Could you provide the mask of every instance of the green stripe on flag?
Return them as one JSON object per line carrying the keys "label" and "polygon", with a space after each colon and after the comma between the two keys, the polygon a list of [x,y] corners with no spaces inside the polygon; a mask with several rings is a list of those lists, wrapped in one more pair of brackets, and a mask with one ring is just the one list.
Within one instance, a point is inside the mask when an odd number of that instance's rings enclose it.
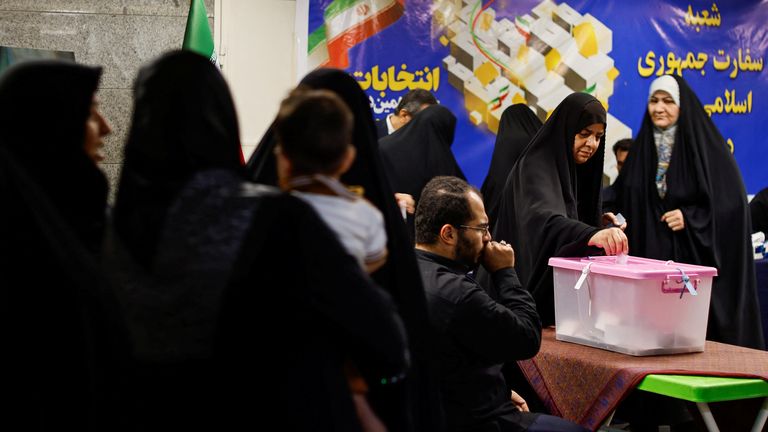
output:
{"label": "green stripe on flag", "polygon": [[515,17],[516,21],[517,21],[523,25],[528,26],[530,26],[530,23],[526,20],[521,17],[517,16]]}
{"label": "green stripe on flag", "polygon": [[325,30],[326,28],[324,23],[314,31],[308,36],[308,53],[310,53],[315,49],[317,45],[324,41],[326,37]]}
{"label": "green stripe on flag", "polygon": [[328,5],[324,12],[324,17],[326,21],[327,21],[355,6],[359,3],[361,3],[361,0],[335,0],[329,5]]}
{"label": "green stripe on flag", "polygon": [[203,0],[191,0],[190,6],[182,47],[182,49],[196,52],[210,59],[215,62],[214,42],[209,24],[205,7]]}
{"label": "green stripe on flag", "polygon": [[596,88],[596,83],[593,84],[593,85],[585,89],[583,92],[591,95],[595,92]]}

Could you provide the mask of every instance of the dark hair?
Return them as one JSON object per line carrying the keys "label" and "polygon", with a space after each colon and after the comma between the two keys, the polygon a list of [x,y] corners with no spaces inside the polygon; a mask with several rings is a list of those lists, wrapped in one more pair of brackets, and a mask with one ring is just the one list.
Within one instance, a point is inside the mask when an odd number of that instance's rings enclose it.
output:
{"label": "dark hair", "polygon": [[467,194],[471,191],[481,196],[479,190],[460,178],[449,176],[437,176],[428,182],[422,191],[415,215],[415,231],[416,243],[427,244],[433,244],[437,241],[440,230],[446,223],[457,227],[468,222],[472,219],[472,215]]}
{"label": "dark hair", "polygon": [[421,106],[425,104],[430,105],[436,105],[437,101],[434,95],[429,91],[421,89],[416,89],[410,91],[404,95],[396,108],[395,114],[399,115],[400,111],[404,109],[412,115],[416,114],[421,110]]}
{"label": "dark hair", "polygon": [[633,139],[628,138],[617,141],[612,148],[615,155],[620,151],[629,151],[633,143]]}
{"label": "dark hair", "polygon": [[331,173],[339,167],[345,153],[352,142],[353,115],[345,103],[335,94],[327,90],[312,90],[300,87],[290,93],[288,97],[282,101],[274,126],[278,144],[285,157],[292,162],[295,174]]}

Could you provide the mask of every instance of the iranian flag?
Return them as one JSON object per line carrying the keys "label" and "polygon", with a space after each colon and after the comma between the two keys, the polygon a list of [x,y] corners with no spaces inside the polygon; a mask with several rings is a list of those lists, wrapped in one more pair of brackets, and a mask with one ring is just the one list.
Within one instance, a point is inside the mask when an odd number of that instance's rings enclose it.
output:
{"label": "iranian flag", "polygon": [[209,24],[205,7],[203,0],[191,0],[182,47],[183,50],[188,50],[196,52],[210,59],[212,63],[217,64],[217,56],[214,47],[214,42]]}
{"label": "iranian flag", "polygon": [[531,33],[530,27],[530,23],[526,20],[520,16],[516,16],[515,21],[515,26],[517,30],[526,40],[526,43],[530,39]]}
{"label": "iranian flag", "polygon": [[310,34],[308,40],[308,65],[310,69],[321,67],[334,67],[344,69],[349,66],[348,50],[397,21],[403,14],[405,0],[334,0],[324,11],[324,24]]}

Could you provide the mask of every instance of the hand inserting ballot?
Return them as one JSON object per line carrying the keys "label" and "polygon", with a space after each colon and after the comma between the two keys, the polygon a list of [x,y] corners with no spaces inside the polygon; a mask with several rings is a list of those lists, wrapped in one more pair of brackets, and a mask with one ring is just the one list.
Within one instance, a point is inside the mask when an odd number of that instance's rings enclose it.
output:
{"label": "hand inserting ballot", "polygon": [[595,246],[604,249],[605,254],[611,256],[621,254],[628,254],[628,240],[624,232],[619,228],[614,227],[612,228],[607,228],[599,231],[590,238],[588,245],[591,246]]}

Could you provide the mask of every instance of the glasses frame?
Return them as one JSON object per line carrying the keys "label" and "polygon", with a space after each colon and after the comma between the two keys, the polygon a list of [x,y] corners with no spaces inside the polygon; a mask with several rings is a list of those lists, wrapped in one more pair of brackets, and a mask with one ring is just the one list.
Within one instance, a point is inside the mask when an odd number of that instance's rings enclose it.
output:
{"label": "glasses frame", "polygon": [[457,227],[464,229],[470,229],[483,232],[483,235],[490,235],[490,226],[484,226],[486,227],[478,226],[460,225]]}

